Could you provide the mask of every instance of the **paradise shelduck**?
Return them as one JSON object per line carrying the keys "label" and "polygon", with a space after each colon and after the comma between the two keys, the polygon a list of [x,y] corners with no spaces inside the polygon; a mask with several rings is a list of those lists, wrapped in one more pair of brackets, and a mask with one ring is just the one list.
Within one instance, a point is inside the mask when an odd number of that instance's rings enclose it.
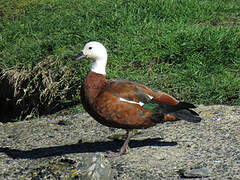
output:
{"label": "paradise shelduck", "polygon": [[86,57],[93,60],[93,62],[90,71],[87,75],[81,89],[81,98],[83,106],[88,113],[96,120],[100,123],[107,126],[112,127],[125,129],[127,132],[127,137],[119,152],[116,153],[112,152],[107,152],[106,157],[112,157],[121,155],[127,153],[128,145],[131,135],[131,130],[151,127],[159,123],[163,123],[169,121],[185,120],[187,121],[196,123],[201,121],[201,119],[197,113],[189,108],[196,108],[193,104],[178,101],[171,96],[163,92],[151,89],[144,85],[132,81],[121,79],[106,79],[107,52],[105,47],[101,43],[94,41],[87,43],[79,55],[74,58],[74,59],[78,60]]}

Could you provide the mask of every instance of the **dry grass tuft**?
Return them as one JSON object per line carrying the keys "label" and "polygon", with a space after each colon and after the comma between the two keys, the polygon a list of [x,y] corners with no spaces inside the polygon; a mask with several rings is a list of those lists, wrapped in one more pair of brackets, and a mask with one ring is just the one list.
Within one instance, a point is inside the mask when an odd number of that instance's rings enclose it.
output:
{"label": "dry grass tuft", "polygon": [[0,71],[0,104],[5,112],[2,112],[3,116],[6,116],[7,119],[12,117],[7,117],[10,111],[14,111],[10,114],[21,119],[29,118],[35,115],[46,114],[54,112],[68,106],[75,104],[80,101],[79,94],[80,85],[80,81],[73,77],[73,71],[69,67],[64,65],[61,61],[54,59],[51,55],[44,60],[38,64],[31,71],[23,67],[15,69],[9,69]]}

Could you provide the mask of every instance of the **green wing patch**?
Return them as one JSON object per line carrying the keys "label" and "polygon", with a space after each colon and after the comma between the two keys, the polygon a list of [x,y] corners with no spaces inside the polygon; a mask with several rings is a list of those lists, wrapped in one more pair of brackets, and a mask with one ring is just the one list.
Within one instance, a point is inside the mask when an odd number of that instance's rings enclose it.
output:
{"label": "green wing patch", "polygon": [[147,103],[149,104],[144,104],[142,107],[149,110],[153,112],[157,112],[158,110],[158,106],[160,106],[156,103]]}

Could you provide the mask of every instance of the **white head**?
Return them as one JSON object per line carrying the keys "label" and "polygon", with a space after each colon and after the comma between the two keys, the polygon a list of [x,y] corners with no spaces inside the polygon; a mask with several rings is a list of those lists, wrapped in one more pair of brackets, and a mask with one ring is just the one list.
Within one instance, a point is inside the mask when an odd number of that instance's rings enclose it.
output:
{"label": "white head", "polygon": [[97,73],[105,75],[106,73],[107,56],[107,52],[105,47],[100,43],[95,41],[91,41],[86,44],[80,54],[74,59],[78,60],[83,58],[86,57],[93,60],[93,62],[92,66],[90,70]]}

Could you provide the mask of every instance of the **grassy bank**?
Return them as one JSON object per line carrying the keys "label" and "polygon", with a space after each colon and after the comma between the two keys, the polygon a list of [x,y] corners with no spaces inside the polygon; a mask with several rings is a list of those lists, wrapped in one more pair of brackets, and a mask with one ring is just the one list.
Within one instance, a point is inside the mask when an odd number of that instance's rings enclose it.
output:
{"label": "grassy bank", "polygon": [[154,1],[140,0],[136,2],[121,0],[108,1],[104,0],[91,1],[71,0],[2,0],[0,6],[0,61],[2,69],[24,65],[30,72],[35,65],[52,54],[56,60],[60,60],[65,65],[74,69],[73,76],[82,80],[89,68],[87,59],[80,62],[73,62],[70,58],[79,52],[87,41],[92,40],[100,41],[108,48],[109,60],[107,72],[109,78],[126,78],[146,84],[153,88],[162,90],[171,94],[181,100],[193,102],[199,104],[221,104],[240,105],[240,2],[236,0],[221,1],[203,0],[189,0]]}

